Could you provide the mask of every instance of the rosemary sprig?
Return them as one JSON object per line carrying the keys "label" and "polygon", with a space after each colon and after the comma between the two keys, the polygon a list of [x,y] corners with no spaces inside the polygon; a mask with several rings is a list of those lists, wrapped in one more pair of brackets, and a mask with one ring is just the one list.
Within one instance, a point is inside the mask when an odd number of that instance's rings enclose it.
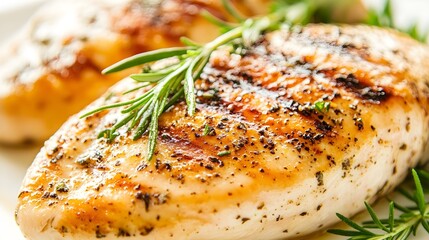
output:
{"label": "rosemary sprig", "polygon": [[[121,107],[125,107],[121,112],[124,116],[121,120],[117,121],[112,127],[101,132],[98,137],[106,137],[109,141],[113,141],[118,135],[117,130],[130,122],[129,129],[135,128],[133,139],[138,139],[148,130],[149,136],[147,160],[150,160],[154,154],[158,133],[158,120],[161,114],[184,96],[187,106],[187,114],[191,116],[195,113],[196,107],[196,96],[194,83],[199,77],[203,69],[206,65],[213,51],[221,47],[235,42],[246,47],[254,43],[265,30],[275,28],[285,20],[282,10],[260,18],[252,18],[240,23],[235,27],[231,28],[235,24],[222,24],[230,28],[227,32],[221,35],[212,41],[202,46],[196,44],[187,38],[183,38],[182,42],[189,46],[183,47],[169,48],[142,53],[123,60],[107,68],[102,72],[106,74],[145,64],[150,64],[156,61],[173,58],[174,63],[160,69],[150,69],[138,74],[134,74],[130,76],[133,80],[144,83],[142,86],[132,90],[133,91],[145,86],[153,85],[151,89],[141,95],[131,100],[100,107],[81,116],[86,117],[95,113],[108,109]],[[233,7],[229,5],[224,1],[229,12],[234,11]],[[234,16],[239,20],[242,20],[237,12]],[[214,17],[206,13],[206,15],[213,19]]]}
{"label": "rosemary sprig", "polygon": [[[212,41],[204,45],[200,45],[187,38],[180,39],[187,47],[168,48],[142,53],[123,60],[107,68],[102,73],[107,74],[133,67],[144,65],[145,67],[142,73],[129,76],[141,85],[124,93],[129,93],[145,87],[149,89],[144,93],[130,100],[100,107],[83,115],[85,117],[104,110],[121,107],[122,118],[115,123],[112,127],[101,132],[98,137],[106,137],[109,141],[113,141],[120,134],[116,131],[128,124],[128,129],[134,131],[133,139],[138,139],[147,133],[149,141],[146,159],[150,160],[154,154],[158,133],[158,120],[161,114],[176,103],[180,99],[184,97],[187,105],[187,114],[191,116],[196,112],[196,97],[194,83],[199,77],[203,69],[206,65],[213,51],[226,45],[232,45],[233,51],[250,47],[264,32],[278,29],[283,23],[304,25],[312,21],[318,21],[317,10],[326,7],[325,1],[309,0],[277,0],[272,13],[262,17],[245,19],[228,0],[222,0],[226,11],[237,20],[237,23],[224,22],[207,12],[202,13],[205,18],[220,27],[224,33]],[[374,15],[374,24],[391,26],[393,21],[391,15],[391,9],[390,4],[383,13],[387,20],[381,21],[379,15]],[[172,64],[159,68],[152,68],[152,63],[164,59],[174,60]],[[329,103],[320,102],[314,108],[320,112],[327,112],[329,108]],[[413,34],[418,35],[415,27]]]}
{"label": "rosemary sprig", "polygon": [[[374,210],[369,204],[365,202],[366,209],[372,220],[360,224],[342,215],[337,213],[338,218],[352,228],[354,230],[333,229],[327,231],[330,233],[343,236],[347,236],[351,240],[360,240],[364,239],[371,240],[403,240],[408,238],[411,234],[415,235],[419,226],[422,226],[429,234],[429,206],[426,200],[420,178],[425,180],[429,180],[429,173],[423,170],[417,171],[413,169],[412,172],[412,176],[415,188],[412,193],[403,189],[399,189],[398,192],[408,199],[412,204],[412,206],[403,206],[395,202],[391,201],[389,205],[389,213],[387,219],[380,219]],[[395,216],[395,209],[401,212],[400,216]]]}
{"label": "rosemary sprig", "polygon": [[[238,23],[233,23],[222,21],[205,10],[202,14],[207,20],[221,27],[224,33],[212,41],[204,45],[200,45],[187,38],[182,38],[182,43],[188,46],[163,49],[142,53],[123,60],[105,69],[102,73],[107,74],[142,65],[149,66],[149,69],[145,68],[142,73],[132,75],[129,77],[142,84],[138,87],[130,90],[125,93],[133,92],[144,87],[153,86],[147,92],[128,101],[112,104],[95,109],[83,115],[82,118],[107,109],[122,107],[123,118],[117,121],[112,127],[101,132],[98,137],[104,137],[112,142],[119,134],[117,130],[128,124],[129,130],[135,129],[133,139],[138,139],[148,131],[149,141],[146,159],[150,160],[154,154],[158,132],[158,119],[160,115],[184,96],[187,106],[187,114],[191,116],[196,112],[196,97],[194,83],[199,77],[203,69],[206,65],[213,51],[223,46],[233,45],[233,51],[250,47],[260,37],[263,32],[278,29],[283,23],[294,24],[304,24],[308,23],[318,5],[317,1],[307,0],[302,2],[293,0],[278,0],[278,5],[271,14],[257,18],[243,18],[229,1],[222,0],[226,11],[236,19]],[[150,69],[150,64],[156,61],[172,58],[176,61],[172,64],[159,69]],[[329,109],[329,105],[325,106],[319,106],[321,111]]]}
{"label": "rosemary sprig", "polygon": [[[237,23],[224,22],[206,11],[201,14],[210,22],[219,26],[224,34],[204,45],[200,45],[187,38],[181,38],[186,47],[167,48],[139,54],[121,61],[109,67],[102,72],[105,74],[112,73],[136,66],[145,65],[143,72],[129,76],[134,80],[141,83],[141,85],[124,93],[129,93],[145,87],[152,86],[146,92],[130,100],[101,107],[87,113],[82,118],[107,109],[122,107],[123,117],[115,123],[112,127],[101,132],[98,137],[105,137],[112,142],[119,134],[116,130],[128,124],[129,131],[134,129],[133,139],[138,139],[148,131],[148,147],[146,159],[150,160],[154,154],[158,133],[158,120],[161,114],[184,97],[187,105],[187,114],[191,116],[196,112],[196,97],[194,83],[199,77],[203,69],[206,65],[213,51],[223,46],[232,44],[236,49],[249,47],[260,37],[263,32],[277,29],[282,24],[306,24],[312,21],[320,21],[317,15],[317,11],[321,6],[322,1],[310,0],[277,0],[272,14],[263,17],[246,19],[226,0],[222,0],[225,8],[237,21]],[[424,171],[417,171],[412,170],[415,187],[415,192],[411,193],[402,189],[398,191],[414,204],[410,207],[405,207],[394,202],[389,203],[389,216],[385,219],[380,219],[374,210],[369,204],[365,203],[366,208],[372,220],[361,224],[357,223],[341,214],[337,214],[338,218],[350,226],[353,230],[334,229],[327,232],[348,237],[353,240],[363,239],[378,240],[386,239],[391,240],[406,239],[415,232],[420,225],[429,233],[429,207],[426,202],[420,178],[429,182],[429,173]],[[395,28],[391,2],[387,0],[383,12],[370,11],[367,24]],[[314,104],[314,109],[321,113],[329,112],[330,102],[319,101]],[[416,24],[406,31],[411,36],[424,42],[423,34],[419,33]],[[172,59],[172,63],[160,68],[152,68],[151,63],[164,59]],[[213,127],[206,125],[204,129],[204,135],[211,135]],[[218,156],[230,155],[229,151],[218,152]],[[395,216],[395,210],[402,212],[399,216]]]}

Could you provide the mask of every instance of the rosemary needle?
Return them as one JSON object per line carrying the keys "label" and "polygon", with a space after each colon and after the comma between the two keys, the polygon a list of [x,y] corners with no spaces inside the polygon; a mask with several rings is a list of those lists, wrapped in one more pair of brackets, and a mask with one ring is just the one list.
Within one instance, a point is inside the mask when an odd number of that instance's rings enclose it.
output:
{"label": "rosemary needle", "polygon": [[[158,119],[163,112],[184,97],[187,105],[187,114],[191,116],[196,112],[196,96],[194,83],[199,77],[210,58],[212,52],[221,47],[233,43],[232,51],[250,47],[264,32],[278,29],[283,23],[296,24],[306,24],[312,19],[317,19],[317,9],[324,6],[321,1],[309,0],[298,1],[294,0],[275,0],[276,6],[271,14],[256,18],[243,18],[229,1],[222,0],[225,10],[239,22],[231,23],[218,19],[207,11],[203,11],[203,16],[210,22],[218,25],[225,32],[206,45],[200,45],[187,38],[180,39],[186,46],[161,49],[143,53],[125,59],[103,70],[104,75],[136,66],[147,65],[159,60],[173,58],[177,60],[173,64],[160,69],[146,69],[141,73],[131,75],[130,77],[142,85],[123,93],[129,93],[148,86],[153,86],[148,91],[128,101],[112,104],[95,109],[83,115],[85,117],[107,109],[122,107],[123,117],[109,129],[102,131],[98,137],[105,137],[112,142],[118,135],[117,130],[128,124],[128,128],[134,131],[133,139],[138,139],[147,132],[149,136],[148,149],[146,159],[150,161],[154,154],[158,133]],[[393,20],[390,1],[388,1],[382,15],[372,14],[372,24],[392,26]],[[328,112],[330,103],[320,102],[315,105],[315,109],[321,112]],[[419,36],[414,27],[412,35]]]}
{"label": "rosemary needle", "polygon": [[[408,239],[408,236],[415,235],[418,227],[421,226],[429,233],[429,206],[426,202],[422,184],[420,179],[422,178],[428,180],[429,173],[422,170],[417,171],[413,169],[411,173],[414,183],[415,188],[413,192],[410,192],[402,189],[398,192],[408,199],[413,204],[410,206],[403,206],[391,201],[389,205],[388,217],[384,219],[379,218],[379,217],[375,211],[369,204],[365,202],[366,209],[372,219],[361,224],[357,223],[350,219],[340,214],[337,214],[338,218],[352,228],[352,230],[334,229],[328,230],[329,233],[349,237],[348,239],[353,240],[363,239],[370,240],[391,240]],[[395,209],[402,213],[395,217]]]}
{"label": "rosemary needle", "polygon": [[[86,117],[100,111],[113,108],[122,107],[126,107],[120,112],[125,116],[109,129],[102,131],[98,137],[106,137],[109,141],[113,141],[118,135],[117,130],[129,123],[129,129],[135,129],[133,139],[138,139],[148,130],[149,139],[146,159],[150,161],[154,154],[158,133],[158,119],[163,112],[184,96],[187,106],[187,114],[191,116],[194,115],[196,108],[196,96],[194,82],[198,79],[204,68],[207,64],[213,51],[234,41],[239,41],[245,46],[249,46],[258,39],[262,32],[275,26],[284,21],[281,12],[276,12],[270,15],[259,18],[249,19],[226,32],[205,45],[200,46],[188,39],[183,39],[184,43],[188,45],[187,47],[179,47],[162,49],[139,54],[123,60],[107,68],[102,72],[105,74],[112,73],[132,67],[151,63],[159,60],[171,58],[176,58],[177,60],[174,64],[155,70],[151,70],[137,74],[132,74],[130,77],[136,81],[146,85],[143,86],[153,85],[153,87],[142,95],[128,101],[112,104],[95,109],[81,116]],[[230,5],[229,11],[234,11]],[[139,87],[127,92],[137,90]]]}

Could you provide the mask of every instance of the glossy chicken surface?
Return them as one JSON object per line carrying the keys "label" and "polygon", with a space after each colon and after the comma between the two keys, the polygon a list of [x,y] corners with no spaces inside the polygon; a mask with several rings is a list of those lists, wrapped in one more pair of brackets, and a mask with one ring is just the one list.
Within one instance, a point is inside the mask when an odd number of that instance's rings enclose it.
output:
{"label": "glossy chicken surface", "polygon": [[[146,162],[147,135],[136,141],[132,141],[132,132],[120,128],[120,136],[110,143],[96,137],[99,132],[111,126],[121,117],[120,109],[109,110],[81,120],[78,116],[99,106],[127,99],[133,95],[121,95],[126,90],[136,86],[130,79],[123,80],[81,113],[73,117],[46,143],[29,170],[23,184],[15,218],[28,239],[114,239],[124,237],[128,239],[287,239],[301,236],[323,229],[337,221],[336,211],[350,217],[363,209],[365,200],[370,202],[391,190],[404,179],[409,169],[427,158],[428,140],[429,48],[395,31],[361,26],[310,25],[270,33],[259,40],[252,48],[241,55],[231,54],[223,50],[215,52],[196,85],[198,97],[197,111],[194,117],[186,116],[186,105],[181,101],[161,116],[155,156],[151,162]],[[316,102],[330,103],[330,109],[314,107]]]}
{"label": "glossy chicken surface", "polygon": [[[69,0],[65,1],[53,1],[41,9],[18,35],[0,49],[0,120],[0,142],[14,144],[29,141],[44,141],[55,132],[68,117],[77,112],[104,93],[112,85],[130,73],[124,72],[107,76],[100,75],[102,69],[124,58],[140,52],[166,47],[181,45],[179,38],[184,35],[201,42],[209,40],[218,35],[219,29],[198,14],[204,9],[223,19],[229,19],[219,0],[208,1],[192,0],[141,1],[137,0],[78,0],[80,1]],[[233,2],[246,14],[253,15],[267,9],[265,0],[238,0]]]}

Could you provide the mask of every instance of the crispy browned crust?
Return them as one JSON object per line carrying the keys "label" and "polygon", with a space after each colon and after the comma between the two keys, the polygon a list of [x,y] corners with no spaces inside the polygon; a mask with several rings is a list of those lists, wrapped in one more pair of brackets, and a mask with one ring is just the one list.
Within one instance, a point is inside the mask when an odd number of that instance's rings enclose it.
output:
{"label": "crispy browned crust", "polygon": [[[307,233],[291,226],[300,219],[328,218],[313,227],[313,231],[335,221],[335,212],[341,211],[348,215],[356,213],[362,206],[355,202],[345,207],[350,201],[370,201],[392,189],[405,177],[408,168],[427,158],[423,151],[427,150],[429,119],[428,111],[429,81],[428,48],[397,32],[363,26],[310,25],[306,27],[268,34],[241,56],[222,51],[215,52],[201,78],[196,84],[198,97],[197,113],[192,117],[186,115],[186,106],[182,101],[162,115],[156,153],[151,163],[145,163],[147,136],[136,141],[132,141],[132,132],[120,129],[121,135],[112,143],[96,138],[98,132],[112,125],[120,116],[119,109],[106,111],[84,119],[72,118],[48,141],[30,169],[24,182],[17,211],[17,220],[28,237],[43,236],[49,234],[67,237],[104,235],[111,237],[126,233],[133,237],[172,237],[189,236],[194,240],[206,235],[199,228],[208,224],[224,234],[222,239],[230,239],[237,226],[245,232],[258,229],[252,237],[276,229],[272,238],[289,237]],[[135,86],[130,81],[125,80],[110,90],[113,95],[107,101],[104,96],[87,109],[129,98],[120,93]],[[332,103],[329,112],[321,113],[311,108],[314,103],[322,100]],[[272,191],[279,194],[298,196],[289,201],[282,198],[257,202]],[[38,225],[28,222],[29,216],[41,216],[38,220],[46,224],[42,232],[37,232]],[[215,223],[210,222],[225,209],[231,210],[231,216]],[[340,189],[348,184],[352,187],[350,194],[335,193],[336,188]],[[381,177],[364,175],[379,165]],[[329,205],[318,204],[330,195],[334,193]],[[68,186],[67,192],[55,188],[62,182]],[[250,213],[244,210],[249,203],[256,207]],[[302,208],[302,212],[286,215],[289,210]],[[314,205],[304,208],[304,201],[309,201]],[[234,224],[221,229],[223,222]],[[303,181],[309,185],[296,189]],[[61,215],[50,214],[61,209]],[[224,156],[218,156],[223,151],[230,151]],[[362,185],[363,177],[370,178]],[[211,130],[204,134],[206,126]]]}

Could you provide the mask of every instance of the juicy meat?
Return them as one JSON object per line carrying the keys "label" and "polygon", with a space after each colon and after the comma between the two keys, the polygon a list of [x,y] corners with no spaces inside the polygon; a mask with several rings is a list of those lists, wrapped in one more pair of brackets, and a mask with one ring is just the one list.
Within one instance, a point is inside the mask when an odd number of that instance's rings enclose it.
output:
{"label": "juicy meat", "polygon": [[[69,116],[77,112],[104,93],[112,85],[130,73],[124,72],[103,77],[100,73],[102,69],[124,58],[139,52],[172,46],[180,45],[179,37],[187,36],[199,41],[207,41],[218,35],[219,29],[206,21],[199,15],[203,8],[222,18],[228,18],[219,1],[185,0],[148,1],[130,0],[82,0],[78,1],[70,0],[68,1],[54,1],[39,11],[17,37],[0,49],[0,133],[0,142],[19,143],[30,140],[45,140],[54,133]],[[263,0],[236,0],[235,2],[246,14],[253,15],[260,11]]]}
{"label": "juicy meat", "polygon": [[[95,239],[101,237],[108,239],[125,236],[129,239],[281,239],[302,236],[326,227],[336,222],[336,211],[350,216],[362,210],[364,201],[372,201],[391,190],[405,178],[409,168],[424,160],[424,153],[428,148],[429,51],[427,47],[395,31],[359,26],[310,25],[267,34],[242,56],[220,51],[215,52],[196,85],[198,97],[197,111],[194,117],[186,116],[186,105],[182,101],[161,116],[156,153],[152,162],[146,163],[147,135],[136,141],[131,140],[133,134],[124,127],[114,142],[109,143],[104,139],[97,139],[97,134],[114,123],[121,116],[118,109],[103,112],[81,120],[78,115],[97,107],[131,97],[120,93],[135,86],[131,80],[125,79],[81,113],[71,118],[44,146],[29,170],[23,184],[15,218],[28,239]],[[321,113],[312,106],[319,101],[330,102],[330,110]]]}

